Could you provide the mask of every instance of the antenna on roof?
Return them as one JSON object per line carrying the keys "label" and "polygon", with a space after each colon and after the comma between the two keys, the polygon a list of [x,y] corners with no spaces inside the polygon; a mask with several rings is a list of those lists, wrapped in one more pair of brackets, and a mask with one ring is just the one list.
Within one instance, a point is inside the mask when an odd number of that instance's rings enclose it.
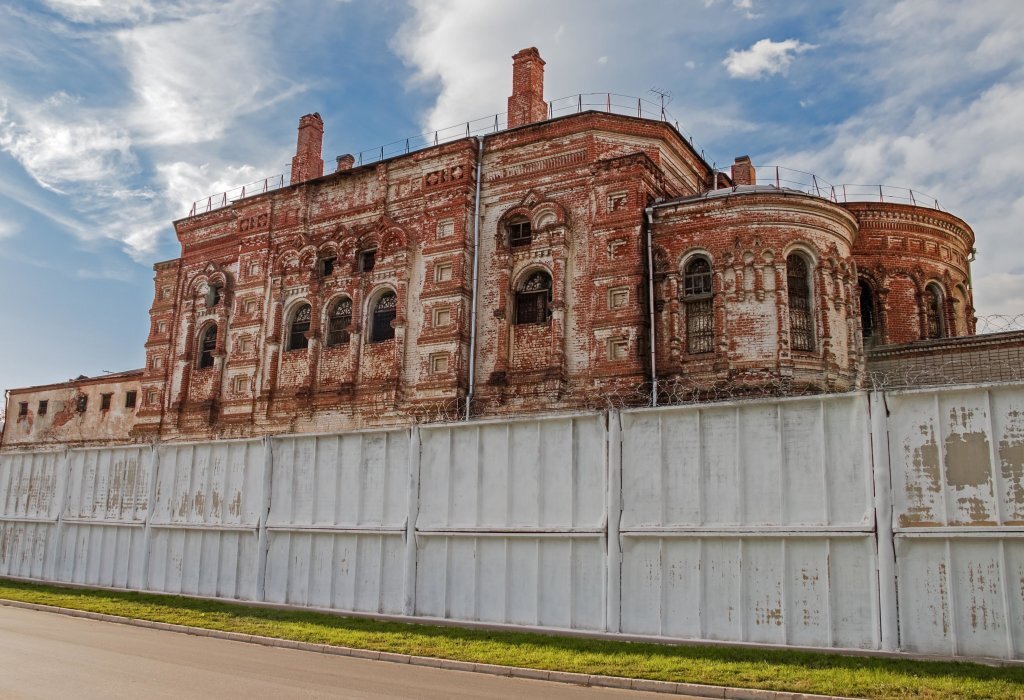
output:
{"label": "antenna on roof", "polygon": [[661,114],[661,119],[664,120],[666,115],[665,110],[666,105],[670,103],[672,99],[672,95],[671,91],[660,88],[656,86],[654,86],[648,91],[659,96],[660,100]]}

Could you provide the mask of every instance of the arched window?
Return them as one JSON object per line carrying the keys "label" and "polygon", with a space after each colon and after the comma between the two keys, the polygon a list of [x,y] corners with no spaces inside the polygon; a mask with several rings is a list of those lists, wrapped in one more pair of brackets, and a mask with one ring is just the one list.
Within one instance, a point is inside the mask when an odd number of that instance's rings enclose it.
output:
{"label": "arched window", "polygon": [[307,349],[309,340],[306,335],[310,328],[312,310],[310,304],[303,304],[295,311],[289,326],[287,350],[294,350]]}
{"label": "arched window", "polygon": [[217,341],[217,326],[211,323],[202,333],[200,337],[200,352],[198,366],[201,369],[213,367],[214,363],[214,353]]}
{"label": "arched window", "polygon": [[927,323],[927,339],[936,339],[945,337],[945,325],[943,315],[943,300],[944,296],[940,287],[936,283],[931,283],[926,286],[925,295],[925,299]]}
{"label": "arched window", "polygon": [[538,323],[545,323],[549,317],[549,305],[551,297],[552,279],[546,272],[539,271],[530,275],[515,294],[515,313],[514,324],[518,325]]}
{"label": "arched window", "polygon": [[687,263],[684,269],[684,297],[687,337],[687,353],[694,354],[714,352],[714,315],[713,311],[712,274],[710,262],[705,257],[695,257]]}
{"label": "arched window", "polygon": [[350,299],[346,298],[342,298],[335,303],[329,314],[328,321],[328,325],[327,346],[335,346],[349,343],[350,336],[349,327],[351,326],[352,316],[352,303]]}
{"label": "arched window", "polygon": [[397,298],[394,292],[387,292],[380,297],[374,306],[370,338],[370,342],[379,342],[393,339],[395,335],[395,330],[392,324],[397,314]]}
{"label": "arched window", "polygon": [[806,257],[794,252],[787,257],[787,274],[791,349],[805,351],[814,351],[814,344],[813,311],[811,301],[811,287],[810,270]]}
{"label": "arched window", "polygon": [[530,220],[523,216],[516,216],[507,223],[508,239],[510,247],[515,247],[529,245],[532,241],[532,233]]}
{"label": "arched window", "polygon": [[865,280],[859,280],[859,297],[862,332],[862,336],[865,344],[871,344],[877,341],[875,295],[869,283]]}

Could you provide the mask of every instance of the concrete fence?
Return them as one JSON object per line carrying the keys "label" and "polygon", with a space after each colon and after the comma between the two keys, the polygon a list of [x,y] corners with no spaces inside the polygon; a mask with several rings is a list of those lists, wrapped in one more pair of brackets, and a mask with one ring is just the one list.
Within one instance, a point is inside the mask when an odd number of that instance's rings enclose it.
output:
{"label": "concrete fence", "polygon": [[998,384],[869,394],[862,393],[437,425],[333,435],[294,435],[251,440],[0,454],[0,575],[369,613],[683,639],[1024,659],[1024,384]]}

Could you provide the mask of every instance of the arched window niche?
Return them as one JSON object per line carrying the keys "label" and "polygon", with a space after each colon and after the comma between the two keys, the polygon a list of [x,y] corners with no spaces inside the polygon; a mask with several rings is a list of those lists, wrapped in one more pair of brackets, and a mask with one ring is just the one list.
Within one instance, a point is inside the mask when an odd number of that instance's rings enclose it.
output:
{"label": "arched window niche", "polygon": [[199,337],[199,353],[197,365],[199,369],[204,369],[214,367],[214,354],[217,342],[217,325],[211,323],[202,330]]}
{"label": "arched window niche", "polygon": [[809,352],[815,350],[815,334],[814,330],[811,277],[811,266],[805,254],[795,252],[788,255],[786,260],[790,327],[790,345],[793,350]]}
{"label": "arched window niche", "polygon": [[878,323],[876,294],[870,283],[862,278],[859,282],[859,304],[860,308],[862,337],[865,345],[874,345],[880,342]]}
{"label": "arched window niche", "polygon": [[946,337],[945,319],[943,313],[945,295],[937,283],[933,282],[926,285],[925,292],[926,332],[926,339],[938,339]]}
{"label": "arched window niche", "polygon": [[346,297],[342,297],[333,303],[328,314],[327,334],[326,345],[332,347],[349,344],[350,339],[350,329],[352,321],[352,300]]}
{"label": "arched window niche", "polygon": [[288,335],[286,347],[288,351],[300,350],[308,348],[309,340],[307,336],[310,326],[312,315],[312,310],[310,304],[304,303],[297,307],[292,313],[291,320],[288,326]]}
{"label": "arched window niche", "polygon": [[541,269],[527,275],[519,286],[515,294],[513,324],[518,325],[546,323],[550,316],[550,305],[552,289],[552,280],[550,275]]}
{"label": "arched window niche", "polygon": [[685,309],[687,353],[698,354],[714,352],[713,274],[710,262],[704,255],[698,255],[686,262],[683,273],[683,298]]}
{"label": "arched window niche", "polygon": [[393,339],[395,335],[395,330],[392,323],[397,317],[397,295],[392,291],[387,291],[377,298],[373,306],[371,329],[369,339],[372,344]]}

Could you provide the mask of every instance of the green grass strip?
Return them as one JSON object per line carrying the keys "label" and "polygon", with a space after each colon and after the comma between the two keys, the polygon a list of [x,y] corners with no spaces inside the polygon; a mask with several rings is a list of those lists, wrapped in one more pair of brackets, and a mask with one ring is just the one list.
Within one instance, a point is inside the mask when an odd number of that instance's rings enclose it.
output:
{"label": "green grass strip", "polygon": [[102,590],[69,589],[0,579],[0,598],[168,623],[308,642],[481,663],[614,676],[811,693],[876,698],[1024,698],[1024,667],[989,667],[980,664],[857,657],[789,651],[697,646],[678,646],[571,638],[529,633],[476,630],[381,621],[294,610],[277,610],[174,596]]}

